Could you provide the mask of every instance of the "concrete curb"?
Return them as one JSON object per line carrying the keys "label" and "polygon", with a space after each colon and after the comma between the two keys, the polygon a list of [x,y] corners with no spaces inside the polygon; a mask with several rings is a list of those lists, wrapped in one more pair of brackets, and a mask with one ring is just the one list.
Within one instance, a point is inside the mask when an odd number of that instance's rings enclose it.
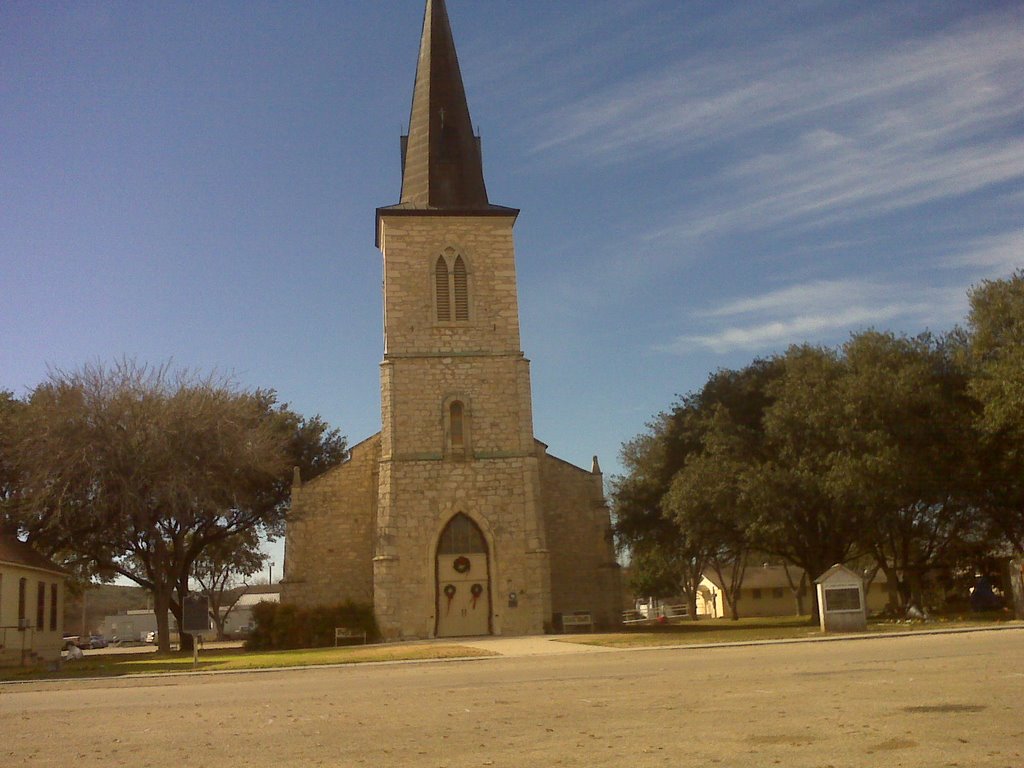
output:
{"label": "concrete curb", "polygon": [[938,628],[895,632],[879,632],[855,634],[827,635],[816,637],[708,643],[698,643],[622,648],[610,646],[597,646],[608,650],[635,651],[677,650],[700,650],[760,646],[856,641],[903,638],[955,634],[1024,630],[1024,622],[1015,621],[1001,626],[981,627]]}

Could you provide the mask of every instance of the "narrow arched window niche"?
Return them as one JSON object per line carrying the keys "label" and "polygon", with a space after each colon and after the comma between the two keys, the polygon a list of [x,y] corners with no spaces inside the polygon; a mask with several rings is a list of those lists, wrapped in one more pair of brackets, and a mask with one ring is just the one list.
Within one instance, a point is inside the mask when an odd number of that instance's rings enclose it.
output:
{"label": "narrow arched window niche", "polygon": [[470,322],[471,310],[471,278],[469,265],[465,257],[449,246],[436,260],[433,267],[433,281],[435,305],[435,320],[441,324],[461,324]]}
{"label": "narrow arched window niche", "polygon": [[458,460],[465,459],[470,453],[471,416],[468,400],[462,395],[452,395],[445,399],[443,406],[444,440],[444,452],[446,457]]}

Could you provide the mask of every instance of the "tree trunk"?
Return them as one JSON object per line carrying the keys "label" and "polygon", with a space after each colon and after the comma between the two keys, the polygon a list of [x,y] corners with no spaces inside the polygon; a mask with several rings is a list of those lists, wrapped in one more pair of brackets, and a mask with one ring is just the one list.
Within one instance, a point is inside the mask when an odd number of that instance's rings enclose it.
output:
{"label": "tree trunk", "polygon": [[169,611],[170,605],[170,590],[162,585],[155,585],[153,592],[155,617],[157,626],[157,644],[159,653],[170,653]]}
{"label": "tree trunk", "polygon": [[734,597],[736,598],[729,599],[730,613],[730,618],[734,621],[739,621],[740,615],[738,608],[738,597]]}
{"label": "tree trunk", "polygon": [[1020,555],[1004,561],[1005,586],[1004,593],[1009,600],[1016,619],[1020,620],[1024,619],[1024,556]]}
{"label": "tree trunk", "polygon": [[889,594],[889,606],[894,613],[900,613],[902,607],[901,596],[897,571],[886,563],[882,563],[881,568],[887,579],[886,587]]}

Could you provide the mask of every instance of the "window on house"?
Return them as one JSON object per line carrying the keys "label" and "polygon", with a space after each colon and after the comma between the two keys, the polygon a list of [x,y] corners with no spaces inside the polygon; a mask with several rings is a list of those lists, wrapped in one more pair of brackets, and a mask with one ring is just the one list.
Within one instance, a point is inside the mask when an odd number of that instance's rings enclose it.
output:
{"label": "window on house", "polygon": [[774,599],[780,599],[784,597],[784,592],[783,588],[773,588],[773,592],[772,595]]}
{"label": "window on house", "polygon": [[758,600],[762,598],[762,590],[758,588],[752,589],[752,595],[753,599]]}
{"label": "window on house", "polygon": [[470,313],[469,301],[468,269],[465,261],[461,255],[456,255],[453,249],[448,248],[435,262],[434,271],[436,310],[437,321],[443,323],[454,322],[468,322]]}
{"label": "window on house", "polygon": [[19,626],[22,626],[26,620],[26,615],[27,607],[26,603],[27,599],[27,579],[22,577],[19,581],[18,602],[18,622]]}
{"label": "window on house", "polygon": [[58,585],[52,582],[51,587],[50,620],[50,631],[57,631],[58,627]]}
{"label": "window on house", "polygon": [[36,624],[37,631],[41,631],[45,629],[46,588],[46,584],[40,581],[37,586]]}

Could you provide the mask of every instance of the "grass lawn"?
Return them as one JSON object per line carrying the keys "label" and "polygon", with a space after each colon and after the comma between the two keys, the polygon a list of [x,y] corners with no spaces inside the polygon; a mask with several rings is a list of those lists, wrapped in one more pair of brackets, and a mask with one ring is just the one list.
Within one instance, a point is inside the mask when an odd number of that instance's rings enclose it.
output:
{"label": "grass lawn", "polygon": [[[686,621],[665,625],[648,625],[636,626],[622,632],[560,637],[561,641],[608,647],[640,647],[705,644],[815,638],[821,638],[822,634],[817,624],[811,625],[809,616],[741,619],[737,621],[726,619],[705,619],[695,622]],[[927,622],[916,622],[868,621],[868,632],[899,632],[992,626],[1007,621],[1003,618],[995,619],[989,616],[942,618]]]}
{"label": "grass lawn", "polygon": [[[266,669],[320,665],[350,664],[374,662],[475,657],[496,655],[490,652],[456,645],[414,644],[404,644],[312,649],[266,652],[248,652],[243,649],[225,649],[200,653],[198,669],[202,671],[217,671]],[[0,681],[27,680],[59,680],[92,677],[116,677],[143,674],[193,671],[193,660],[191,656],[144,654],[115,654],[91,656],[78,661],[64,663],[59,671],[20,668],[0,669]]]}

